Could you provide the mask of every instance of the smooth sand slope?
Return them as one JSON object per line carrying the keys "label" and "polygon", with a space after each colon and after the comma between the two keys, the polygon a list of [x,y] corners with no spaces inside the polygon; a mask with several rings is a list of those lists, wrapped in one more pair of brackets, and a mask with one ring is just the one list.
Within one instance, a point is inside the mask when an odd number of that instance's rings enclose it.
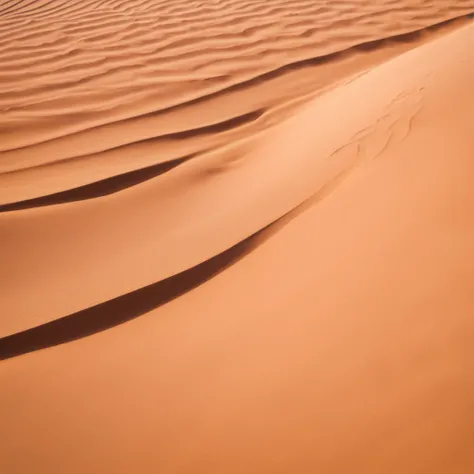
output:
{"label": "smooth sand slope", "polygon": [[[298,177],[307,172],[303,161],[299,165],[293,139],[285,141],[290,149],[284,164],[267,153],[255,152],[256,142],[273,142],[264,134],[312,97],[349,80],[380,63],[466,23],[466,12],[474,10],[474,2],[379,2],[357,2],[207,2],[200,4],[169,2],[53,2],[4,4],[0,33],[4,38],[0,61],[7,66],[3,71],[0,128],[0,201],[0,229],[4,251],[0,280],[5,295],[0,336],[5,336],[76,313],[170,277],[206,261],[263,228],[293,208],[323,185],[328,176],[314,168],[315,180],[302,186]],[[317,167],[342,143],[338,135],[321,143],[316,160],[310,159]],[[327,117],[312,132],[322,136],[337,132],[325,124]],[[330,110],[338,125],[348,107]],[[292,185],[287,180],[294,172],[296,177]]]}
{"label": "smooth sand slope", "polygon": [[[474,25],[463,17],[439,29],[426,26],[469,11],[470,2],[365,2],[249,2],[224,2],[2,2],[2,32],[13,27],[19,39],[4,45],[3,59],[31,67],[30,82],[6,78],[2,122],[1,188],[5,206],[0,216],[2,248],[0,350],[0,460],[5,473],[242,473],[469,474],[474,472],[474,349],[474,186]],[[319,32],[329,58],[248,83],[248,75],[261,76],[289,62],[315,57]],[[159,30],[133,34],[160,12],[160,23],[178,31],[181,41]],[[151,68],[167,65],[175,76],[176,92],[168,75],[161,90]],[[42,65],[53,77],[35,89],[31,79]],[[231,81],[215,94],[209,70]],[[104,74],[92,74],[93,52],[102,48],[105,60],[96,65]],[[202,74],[193,86],[185,83],[193,67]],[[383,34],[405,34],[396,42],[380,43]],[[269,25],[244,34],[262,16]],[[118,75],[105,73],[115,59],[120,62]],[[222,26],[192,28],[200,19]],[[138,56],[146,71],[135,70]],[[194,66],[205,59],[210,69]],[[336,61],[333,51],[346,51]]]}

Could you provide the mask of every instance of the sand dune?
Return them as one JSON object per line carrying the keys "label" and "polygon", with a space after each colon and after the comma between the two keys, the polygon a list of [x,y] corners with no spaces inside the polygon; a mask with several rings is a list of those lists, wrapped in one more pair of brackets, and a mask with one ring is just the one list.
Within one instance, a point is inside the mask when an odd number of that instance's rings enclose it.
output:
{"label": "sand dune", "polygon": [[[6,9],[2,17],[11,35],[11,23],[29,20],[25,26],[15,28],[13,36],[0,54],[2,62],[17,66],[4,74],[2,104],[0,174],[0,223],[7,248],[13,246],[0,275],[7,296],[4,306],[6,315],[0,334],[7,335],[71,314],[182,272],[229,248],[279,218],[324,184],[326,177],[322,171],[307,190],[296,181],[294,192],[282,178],[284,168],[267,173],[267,155],[254,150],[259,141],[268,142],[265,133],[316,96],[397,55],[462,25],[467,17],[450,18],[468,11],[469,3],[426,5],[416,2],[397,7],[389,3],[372,7],[355,2],[331,3],[331,7],[311,2],[234,3],[193,6],[146,3],[47,2],[32,9],[25,2]],[[195,66],[195,60],[209,67],[222,55],[216,74]],[[197,33],[185,25],[192,21],[210,25]],[[222,201],[222,189],[234,186],[240,190]],[[256,179],[263,171],[269,191],[264,193]],[[305,166],[293,165],[296,173],[306,173]],[[51,20],[59,21],[55,31],[51,31]],[[320,156],[332,153],[331,144]],[[253,216],[242,219],[253,208]],[[92,41],[100,30],[100,40]],[[292,194],[289,202],[281,197]],[[245,64],[253,61],[251,71]]]}
{"label": "sand dune", "polygon": [[474,11],[473,1],[296,1],[19,0],[0,2],[0,233],[2,248],[0,350],[0,455],[7,473],[159,472],[166,473],[437,473],[468,474],[474,470],[474,456],[469,441],[474,436],[471,338],[474,334],[474,238],[472,185],[474,137],[474,27],[468,14]]}

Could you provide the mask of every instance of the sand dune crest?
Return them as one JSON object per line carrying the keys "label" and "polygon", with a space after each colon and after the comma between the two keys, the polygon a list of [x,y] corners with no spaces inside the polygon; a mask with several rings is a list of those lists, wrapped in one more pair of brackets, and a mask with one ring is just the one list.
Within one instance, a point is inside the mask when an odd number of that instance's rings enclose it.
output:
{"label": "sand dune crest", "polygon": [[468,15],[474,11],[473,1],[416,0],[342,1],[274,0],[169,1],[149,0],[0,0],[0,61],[7,69],[0,71],[0,286],[0,455],[5,473],[274,473],[311,472],[471,474],[474,460],[469,440],[474,436],[472,364],[474,253],[473,144],[474,130],[474,27]]}

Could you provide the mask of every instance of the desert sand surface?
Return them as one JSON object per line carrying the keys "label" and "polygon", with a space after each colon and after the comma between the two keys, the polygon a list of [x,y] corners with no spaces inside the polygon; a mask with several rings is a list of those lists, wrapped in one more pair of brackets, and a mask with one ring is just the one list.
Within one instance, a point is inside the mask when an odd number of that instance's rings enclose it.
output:
{"label": "desert sand surface", "polygon": [[470,474],[474,473],[474,19],[474,1],[452,0],[298,0],[127,0],[9,0],[0,2],[0,468],[2,474],[160,473],[167,474],[285,474],[289,473],[360,474]]}

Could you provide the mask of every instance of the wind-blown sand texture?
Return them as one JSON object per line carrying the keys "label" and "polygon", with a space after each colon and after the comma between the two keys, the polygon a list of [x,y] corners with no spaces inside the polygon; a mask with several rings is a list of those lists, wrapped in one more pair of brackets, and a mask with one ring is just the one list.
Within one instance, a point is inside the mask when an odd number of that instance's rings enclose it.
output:
{"label": "wind-blown sand texture", "polygon": [[474,471],[474,317],[474,32],[472,0],[330,0],[200,0],[0,0],[0,473],[11,474],[179,473],[470,474]]}

